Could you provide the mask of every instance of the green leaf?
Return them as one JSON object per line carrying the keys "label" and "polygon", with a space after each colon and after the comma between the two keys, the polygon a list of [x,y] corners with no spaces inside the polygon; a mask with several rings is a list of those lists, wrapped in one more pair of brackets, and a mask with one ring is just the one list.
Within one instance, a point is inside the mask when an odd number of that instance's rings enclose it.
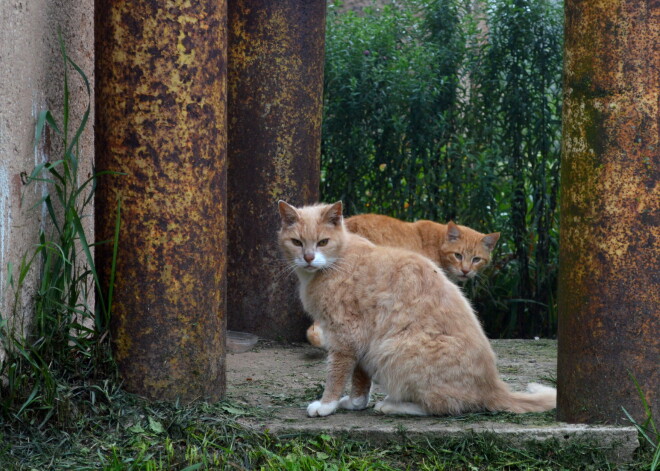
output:
{"label": "green leaf", "polygon": [[182,469],[181,471],[194,471],[200,469],[204,464],[203,462],[199,462],[201,463],[194,464]]}
{"label": "green leaf", "polygon": [[134,426],[128,428],[129,431],[133,433],[138,434],[144,433],[145,429],[144,431],[143,427],[139,424],[132,425]]}
{"label": "green leaf", "polygon": [[148,417],[149,427],[149,429],[153,432],[157,434],[161,434],[165,431],[161,423],[151,417]]}
{"label": "green leaf", "polygon": [[235,415],[246,415],[247,413],[245,410],[237,408],[233,406],[229,405],[222,405],[222,410],[230,414]]}

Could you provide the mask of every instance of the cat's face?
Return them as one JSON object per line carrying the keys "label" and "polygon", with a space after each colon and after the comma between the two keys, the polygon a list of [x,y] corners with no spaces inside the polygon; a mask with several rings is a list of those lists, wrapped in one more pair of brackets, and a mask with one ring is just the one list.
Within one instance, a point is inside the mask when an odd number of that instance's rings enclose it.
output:
{"label": "cat's face", "polygon": [[440,258],[447,274],[452,280],[462,282],[475,277],[490,261],[492,251],[500,236],[500,232],[485,235],[465,227],[460,227],[450,221],[448,224],[446,238],[440,249]]}
{"label": "cat's face", "polygon": [[311,273],[331,267],[336,261],[343,244],[345,233],[343,223],[341,202],[330,205],[307,206],[303,208],[296,208],[280,200],[278,204],[282,223],[279,235],[279,243],[284,256],[297,268]]}

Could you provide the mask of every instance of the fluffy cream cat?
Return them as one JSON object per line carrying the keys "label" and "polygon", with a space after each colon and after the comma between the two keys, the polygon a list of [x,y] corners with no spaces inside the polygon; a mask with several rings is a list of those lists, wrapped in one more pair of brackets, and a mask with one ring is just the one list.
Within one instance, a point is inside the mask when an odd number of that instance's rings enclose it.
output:
{"label": "fluffy cream cat", "polygon": [[[471,307],[460,291],[433,262],[421,255],[404,249],[377,246],[361,236],[345,231],[341,203],[295,208],[280,200],[279,207],[282,223],[279,235],[280,246],[286,258],[294,267],[300,282],[300,296],[305,309],[323,330],[328,351],[328,368],[324,393],[320,401],[311,402],[306,411],[310,417],[330,415],[338,408],[355,410],[367,408],[372,378],[387,391],[388,396],[374,407],[384,414],[459,414],[467,411],[484,410],[520,412],[542,411],[554,408],[556,403],[556,389],[536,384],[529,384],[530,393],[512,392],[498,376],[494,353]],[[349,377],[352,381],[350,395],[341,397]]]}
{"label": "fluffy cream cat", "polygon": [[[446,225],[427,220],[421,220],[414,222],[406,222],[387,216],[375,214],[360,214],[345,219],[345,227],[351,232],[361,235],[377,245],[403,248],[422,254],[439,265],[452,281],[461,283],[473,278],[489,264],[492,252],[500,236],[500,232],[484,234],[465,226],[459,226],[451,221]],[[316,322],[307,329],[307,339],[313,346],[324,347],[324,338],[322,330]]]}

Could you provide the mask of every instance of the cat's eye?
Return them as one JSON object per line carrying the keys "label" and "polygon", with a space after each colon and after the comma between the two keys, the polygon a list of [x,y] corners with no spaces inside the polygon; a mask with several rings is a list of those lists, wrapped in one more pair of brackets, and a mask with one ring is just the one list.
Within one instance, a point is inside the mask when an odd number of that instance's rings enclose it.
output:
{"label": "cat's eye", "polygon": [[324,239],[320,240],[317,244],[318,247],[323,247],[327,245],[329,241],[329,239],[325,238],[327,239]]}
{"label": "cat's eye", "polygon": [[301,247],[303,246],[303,244],[300,240],[292,238],[291,241],[292,242],[294,246]]}
{"label": "cat's eye", "polygon": [[457,260],[460,261],[461,261],[463,257],[462,254],[458,253],[456,253],[454,254]]}
{"label": "cat's eye", "polygon": [[482,259],[479,257],[475,257],[472,259],[472,263],[479,263]]}

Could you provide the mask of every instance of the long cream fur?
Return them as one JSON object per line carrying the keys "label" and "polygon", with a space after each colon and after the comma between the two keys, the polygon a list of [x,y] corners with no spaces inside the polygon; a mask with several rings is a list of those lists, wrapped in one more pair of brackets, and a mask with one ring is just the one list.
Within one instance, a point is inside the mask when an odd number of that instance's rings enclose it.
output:
{"label": "long cream fur", "polygon": [[[440,266],[451,280],[458,283],[474,278],[489,264],[493,250],[500,237],[500,233],[483,234],[468,227],[456,225],[451,221],[446,225],[427,220],[419,220],[415,222],[405,222],[388,216],[376,214],[359,214],[344,220],[346,229],[367,239],[377,245],[402,248],[416,252],[430,259]],[[316,322],[307,329],[307,338],[311,345],[324,348],[324,335],[320,326]]]}
{"label": "long cream fur", "polygon": [[[375,409],[385,414],[444,415],[479,410],[498,410],[516,412],[544,411],[556,407],[556,390],[549,387],[531,383],[529,393],[512,392],[499,377],[495,364],[495,355],[470,305],[462,293],[433,262],[421,255],[404,249],[378,246],[359,236],[345,231],[341,203],[294,208],[281,200],[279,207],[282,223],[279,240],[282,252],[295,270],[300,282],[300,295],[304,308],[321,327],[328,352],[328,368],[325,389],[321,400],[311,403],[307,410],[309,417],[330,415],[339,407],[347,409],[367,408],[372,378],[389,393],[385,400],[375,405]],[[350,378],[352,383],[350,395],[341,398],[342,393]]]}

